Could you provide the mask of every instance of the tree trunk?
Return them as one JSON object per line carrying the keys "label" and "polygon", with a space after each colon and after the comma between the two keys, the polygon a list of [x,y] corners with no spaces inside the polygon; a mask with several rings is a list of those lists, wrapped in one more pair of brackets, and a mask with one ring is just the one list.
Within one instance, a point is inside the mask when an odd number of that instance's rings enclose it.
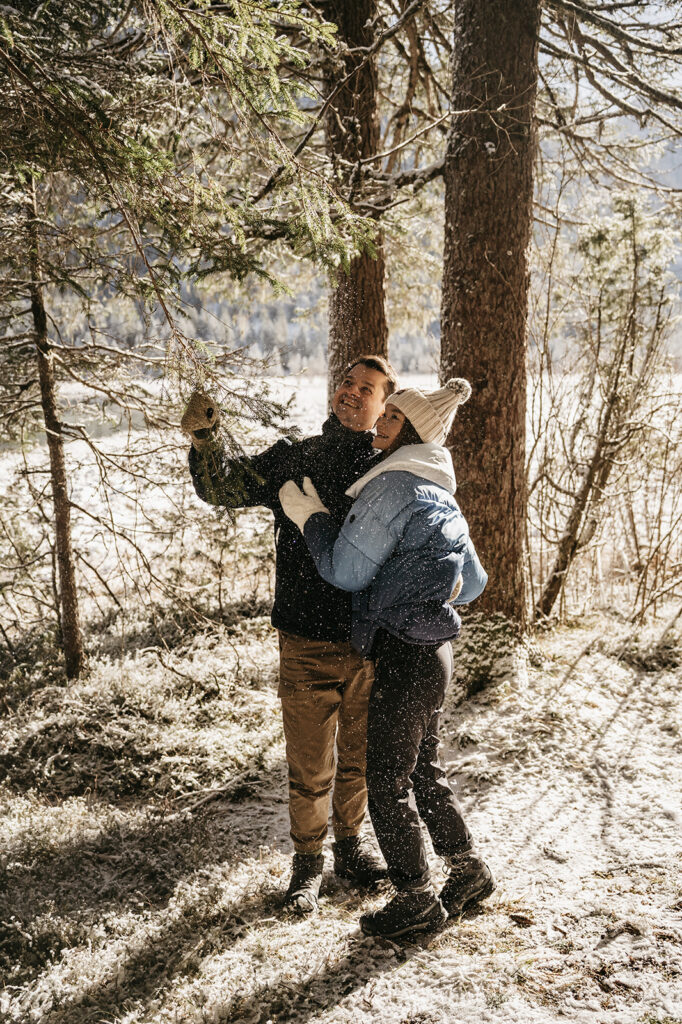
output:
{"label": "tree trunk", "polygon": [[459,0],[455,7],[452,108],[463,113],[453,116],[445,162],[445,228],[441,331],[441,380],[458,375],[471,380],[473,396],[458,414],[451,437],[461,502],[490,581],[480,601],[483,610],[500,612],[523,627],[526,623],[523,549],[526,512],[525,462],[526,356],[528,282],[527,249],[531,233],[535,144],[533,121],[537,79],[537,40],[540,22],[540,0]]}
{"label": "tree trunk", "polygon": [[[340,269],[337,282],[330,284],[329,306],[328,375],[330,396],[334,392],[348,363],[365,352],[386,357],[388,353],[388,331],[385,311],[383,242],[379,232],[375,238],[376,258],[366,252],[352,260],[347,274]],[[362,168],[359,162],[377,153],[379,137],[377,114],[377,76],[373,58],[360,67],[366,54],[342,51],[342,59],[330,64],[326,72],[328,92],[332,91],[339,80],[350,74],[349,80],[335,96],[330,106],[325,124],[327,149],[342,191],[352,207],[362,193]],[[369,46],[374,38],[370,23],[376,16],[376,0],[335,0],[324,7],[324,17],[338,25],[338,42],[349,49]]]}
{"label": "tree trunk", "polygon": [[30,289],[31,308],[34,326],[41,397],[49,455],[55,520],[55,535],[60,594],[59,614],[67,678],[76,678],[81,674],[85,663],[79,613],[74,561],[71,543],[70,503],[68,493],[61,422],[58,417],[55,388],[53,360],[48,339],[46,314],[41,281],[41,269],[35,193],[28,214]]}

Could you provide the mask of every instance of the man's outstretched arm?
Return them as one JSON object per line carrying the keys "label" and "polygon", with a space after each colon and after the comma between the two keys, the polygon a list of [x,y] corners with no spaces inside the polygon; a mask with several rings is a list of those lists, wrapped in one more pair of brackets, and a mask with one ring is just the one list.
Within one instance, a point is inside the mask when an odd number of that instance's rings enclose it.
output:
{"label": "man's outstretched arm", "polygon": [[263,452],[253,456],[229,457],[218,436],[219,410],[209,395],[197,391],[192,396],[180,425],[193,442],[189,454],[189,468],[197,495],[209,504],[231,508],[250,507],[261,505],[271,508],[278,502],[277,493],[282,480],[288,473],[292,442],[288,439],[282,439]]}
{"label": "man's outstretched arm", "polygon": [[254,507],[261,505],[273,509],[279,505],[278,492],[282,479],[291,474],[291,452],[294,442],[285,437],[264,451],[253,456],[229,457],[218,440],[211,446],[197,450],[193,445],[189,454],[189,467],[196,493],[204,501],[210,504],[232,508]]}

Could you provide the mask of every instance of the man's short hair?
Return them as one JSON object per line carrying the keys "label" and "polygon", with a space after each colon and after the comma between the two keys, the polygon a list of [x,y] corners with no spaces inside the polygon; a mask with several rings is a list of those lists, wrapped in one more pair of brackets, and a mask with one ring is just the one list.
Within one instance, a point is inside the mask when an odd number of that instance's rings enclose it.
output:
{"label": "man's short hair", "polygon": [[344,373],[345,377],[356,365],[364,365],[381,373],[386,377],[385,390],[385,397],[388,398],[396,390],[398,383],[397,373],[385,357],[377,355],[367,354],[358,357],[348,364]]}

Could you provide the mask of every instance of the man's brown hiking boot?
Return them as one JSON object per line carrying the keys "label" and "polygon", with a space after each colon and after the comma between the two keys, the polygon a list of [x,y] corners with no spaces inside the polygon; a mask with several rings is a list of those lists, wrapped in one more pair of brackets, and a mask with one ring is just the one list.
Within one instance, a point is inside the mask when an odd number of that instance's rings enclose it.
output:
{"label": "man's brown hiking boot", "polygon": [[284,900],[284,907],[300,914],[315,913],[318,909],[318,899],[322,880],[324,860],[322,854],[311,854],[295,853],[293,859],[293,865],[292,876]]}

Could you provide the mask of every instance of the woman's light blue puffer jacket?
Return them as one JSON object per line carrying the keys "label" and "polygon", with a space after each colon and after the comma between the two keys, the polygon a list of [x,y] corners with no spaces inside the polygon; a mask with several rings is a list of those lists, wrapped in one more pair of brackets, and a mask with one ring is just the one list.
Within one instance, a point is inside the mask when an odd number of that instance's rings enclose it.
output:
{"label": "woman's light blue puffer jacket", "polygon": [[[440,445],[429,443],[402,447],[354,483],[346,493],[356,499],[340,531],[329,515],[320,512],[310,517],[304,526],[304,536],[321,576],[337,587],[354,593],[351,641],[354,648],[366,656],[371,652],[375,634],[380,627],[408,642],[425,645],[440,644],[459,635],[460,619],[453,606],[472,602],[483,590],[488,581],[469,536],[468,526],[453,496],[456,484],[450,453]],[[463,588],[454,602],[449,601],[455,582],[462,575]]]}

